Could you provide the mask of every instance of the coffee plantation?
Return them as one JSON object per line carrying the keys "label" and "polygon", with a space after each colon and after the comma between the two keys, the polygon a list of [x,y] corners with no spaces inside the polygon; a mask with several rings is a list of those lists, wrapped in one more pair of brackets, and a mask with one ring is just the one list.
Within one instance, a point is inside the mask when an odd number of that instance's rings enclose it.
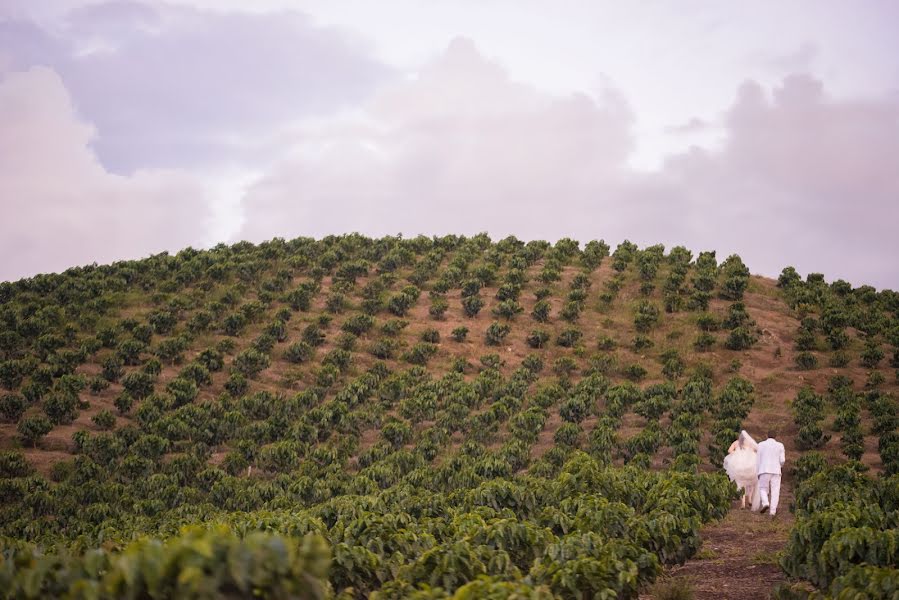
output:
{"label": "coffee plantation", "polygon": [[718,468],[731,442],[746,424],[778,419],[795,465],[796,523],[781,561],[795,583],[781,587],[780,596],[891,597],[897,588],[897,488],[899,452],[894,355],[899,356],[899,294],[784,271],[776,282],[752,276],[740,258],[654,245],[530,241],[459,236],[373,239],[354,234],[193,249],[0,284],[0,592],[6,598],[635,598],[666,570],[690,560],[701,547],[701,529],[726,515],[739,494]]}

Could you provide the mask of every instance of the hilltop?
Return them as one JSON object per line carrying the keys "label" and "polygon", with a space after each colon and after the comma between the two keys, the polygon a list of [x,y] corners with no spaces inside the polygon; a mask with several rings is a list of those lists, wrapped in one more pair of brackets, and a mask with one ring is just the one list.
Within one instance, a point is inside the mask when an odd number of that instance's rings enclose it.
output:
{"label": "hilltop", "polygon": [[[223,518],[236,512],[313,510],[320,524],[291,525],[293,533],[319,532],[335,553],[342,542],[353,558],[328,585],[351,595],[386,589],[384,569],[404,574],[410,586],[426,580],[451,592],[480,573],[502,581],[520,578],[541,554],[521,556],[499,544],[517,571],[493,567],[494,554],[481,556],[485,570],[441,579],[417,563],[347,537],[343,516],[331,523],[320,507],[341,497],[382,497],[406,486],[445,493],[448,505],[457,506],[453,490],[481,490],[490,482],[535,478],[564,485],[566,472],[594,482],[593,468],[616,477],[699,477],[687,486],[717,499],[694,514],[705,523],[724,515],[733,497],[715,476],[727,447],[742,427],[760,439],[774,427],[794,467],[805,453],[826,465],[846,462],[881,478],[899,472],[896,424],[883,418],[899,389],[899,294],[784,270],[778,280],[752,275],[739,256],[623,243],[612,249],[603,242],[490,240],[487,235],[374,239],[349,235],[197,249],[0,284],[0,446],[4,453],[2,535],[46,543],[81,539],[86,545],[140,534],[171,535],[178,524]],[[700,541],[691,524],[678,542],[631,542],[665,564],[678,564],[694,554]],[[495,499],[468,501],[463,506],[491,506],[499,512],[478,518],[535,519],[561,540],[576,520],[556,531],[532,513]],[[657,573],[631,554],[635,585],[644,590]],[[528,577],[564,597],[564,585],[535,566]],[[403,552],[426,555],[441,544],[418,541]],[[651,510],[645,500],[620,499],[639,517]],[[528,547],[552,547],[552,543],[528,529]],[[651,490],[660,481],[633,479],[638,489]]]}

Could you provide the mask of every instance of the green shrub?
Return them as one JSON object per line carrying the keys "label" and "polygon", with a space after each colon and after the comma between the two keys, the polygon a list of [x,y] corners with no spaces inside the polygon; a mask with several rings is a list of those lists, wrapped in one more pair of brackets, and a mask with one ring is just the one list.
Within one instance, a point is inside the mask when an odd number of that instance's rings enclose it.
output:
{"label": "green shrub", "polygon": [[38,414],[39,415],[30,415],[23,418],[18,422],[17,430],[24,444],[34,447],[40,439],[51,431],[54,426],[46,416]]}
{"label": "green shrub", "polygon": [[116,418],[109,410],[103,409],[91,418],[92,422],[101,430],[110,430],[115,426]]}
{"label": "green shrub", "polygon": [[506,324],[501,324],[497,322],[493,322],[488,327],[485,333],[485,341],[488,346],[496,346],[501,345],[504,340],[511,330],[510,326]]}
{"label": "green shrub", "polygon": [[797,369],[802,370],[812,370],[818,368],[818,360],[816,356],[809,352],[800,352],[796,354],[795,359],[794,359]]}

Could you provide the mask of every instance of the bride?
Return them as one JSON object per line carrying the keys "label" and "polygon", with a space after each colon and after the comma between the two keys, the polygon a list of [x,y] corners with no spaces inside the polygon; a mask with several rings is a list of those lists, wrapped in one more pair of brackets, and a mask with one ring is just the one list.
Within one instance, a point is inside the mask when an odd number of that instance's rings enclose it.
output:
{"label": "bride", "polygon": [[744,429],[737,440],[733,442],[728,451],[728,455],[723,462],[723,466],[730,479],[736,483],[738,488],[744,491],[741,501],[741,508],[745,508],[748,495],[752,511],[758,511],[760,504],[757,474],[757,452],[758,444]]}

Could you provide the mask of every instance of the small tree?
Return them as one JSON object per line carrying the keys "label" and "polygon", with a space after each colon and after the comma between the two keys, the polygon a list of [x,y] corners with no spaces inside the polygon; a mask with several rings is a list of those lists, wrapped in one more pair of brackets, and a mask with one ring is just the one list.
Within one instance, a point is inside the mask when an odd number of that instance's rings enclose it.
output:
{"label": "small tree", "polygon": [[120,414],[123,415],[127,414],[131,409],[133,405],[134,401],[133,397],[128,393],[124,391],[116,397],[114,401],[114,405]]}
{"label": "small tree", "polygon": [[28,416],[19,421],[17,430],[25,444],[35,447],[38,441],[52,430],[53,426],[49,419],[44,415],[39,414]]}
{"label": "small tree", "polygon": [[422,332],[420,337],[421,341],[436,344],[440,342],[440,334],[438,330],[434,328],[427,328]]}
{"label": "small tree", "polygon": [[578,321],[583,308],[582,302],[570,300],[563,306],[559,314],[562,319],[570,323],[574,323]]}
{"label": "small tree", "polygon": [[9,423],[17,423],[24,413],[26,408],[26,403],[24,398],[20,394],[4,394],[0,399],[0,419]]}
{"label": "small tree", "polygon": [[142,399],[153,393],[155,378],[150,374],[138,371],[134,371],[125,375],[122,379],[122,384],[126,392],[133,397],[137,399]]}
{"label": "small tree", "polygon": [[374,319],[371,315],[363,314],[359,314],[351,317],[346,320],[341,327],[342,330],[357,336],[361,336],[371,329],[374,325]]}
{"label": "small tree", "polygon": [[510,326],[507,324],[501,324],[497,322],[493,322],[486,330],[485,337],[486,344],[492,346],[497,346],[501,344],[511,330]]}
{"label": "small tree", "polygon": [[535,305],[531,313],[532,318],[537,322],[544,323],[548,321],[550,316],[551,306],[549,302],[545,300],[539,300]]}
{"label": "small tree", "polygon": [[536,349],[543,348],[550,339],[550,334],[544,330],[536,329],[530,332],[527,337],[526,340],[529,346]]}
{"label": "small tree", "polygon": [[232,368],[243,375],[248,378],[252,378],[262,371],[270,366],[270,360],[268,356],[257,350],[250,348],[237,354],[233,362]]}
{"label": "small tree", "polygon": [[449,304],[446,298],[442,296],[438,296],[433,299],[428,313],[436,320],[443,320],[449,307]]}
{"label": "small tree", "polygon": [[91,418],[92,422],[101,430],[110,430],[115,426],[116,418],[109,410],[103,409]]}
{"label": "small tree", "polygon": [[292,363],[296,364],[308,361],[315,355],[315,349],[306,342],[301,341],[289,345],[284,352],[284,359]]}
{"label": "small tree", "polygon": [[72,423],[78,415],[78,395],[71,393],[62,391],[58,391],[50,394],[43,402],[43,407],[46,414],[50,421],[55,425]]}
{"label": "small tree", "polygon": [[700,332],[695,339],[693,346],[699,352],[705,352],[714,347],[716,340],[715,336],[707,332]]}
{"label": "small tree", "polygon": [[624,373],[627,378],[633,381],[639,381],[643,379],[647,374],[647,370],[640,365],[635,363],[630,365],[626,367]]}
{"label": "small tree", "polygon": [[554,373],[561,377],[566,377],[568,376],[577,369],[577,363],[570,356],[562,356],[554,361],[552,367]]}
{"label": "small tree", "polygon": [[451,334],[454,341],[459,342],[464,342],[469,332],[468,328],[464,326],[460,326],[453,329]]}
{"label": "small tree", "polygon": [[816,356],[810,352],[798,352],[795,357],[795,364],[799,370],[811,370],[817,368],[818,364],[818,360]]}
{"label": "small tree", "polygon": [[193,381],[182,377],[177,377],[170,381],[166,387],[166,391],[171,395],[174,400],[175,406],[181,406],[192,402],[198,394],[198,387]]}
{"label": "small tree", "polygon": [[560,346],[568,348],[575,346],[580,340],[583,334],[577,329],[573,328],[569,328],[564,330],[557,336],[556,343]]}
{"label": "small tree", "polygon": [[876,368],[885,355],[879,345],[873,340],[866,341],[864,349],[861,356],[861,363],[865,368],[872,369]]}
{"label": "small tree", "polygon": [[644,333],[647,332],[658,323],[660,312],[658,308],[650,302],[645,300],[639,302],[635,309],[634,321],[637,331]]}
{"label": "small tree", "polygon": [[512,320],[523,311],[523,307],[515,300],[505,300],[499,303],[494,307],[493,311],[494,317],[504,318],[508,320]]}
{"label": "small tree", "polygon": [[732,330],[725,342],[725,346],[727,349],[736,351],[749,349],[758,339],[754,332],[748,328],[740,326]]}
{"label": "small tree", "polygon": [[122,359],[116,355],[111,355],[102,361],[102,369],[101,373],[102,377],[111,382],[116,382],[124,374],[123,363]]}
{"label": "small tree", "polygon": [[462,298],[462,304],[465,315],[471,318],[476,317],[484,305],[484,300],[479,296],[475,295]]}

